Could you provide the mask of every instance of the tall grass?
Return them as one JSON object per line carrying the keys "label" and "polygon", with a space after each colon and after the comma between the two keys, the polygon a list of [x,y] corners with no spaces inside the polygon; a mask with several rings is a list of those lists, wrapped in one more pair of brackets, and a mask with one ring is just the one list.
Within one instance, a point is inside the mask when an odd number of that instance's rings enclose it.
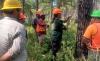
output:
{"label": "tall grass", "polygon": [[[27,47],[28,55],[28,61],[51,61],[52,57],[51,51],[50,48],[51,38],[50,40],[51,36],[50,38],[51,34],[51,32],[52,32],[49,27],[48,31],[47,29],[47,34],[45,39],[45,43],[43,47],[42,47],[39,45],[37,40],[38,40],[36,36],[35,32],[32,27],[33,26],[28,25],[27,27],[28,37]],[[75,45],[75,39],[76,29],[76,25],[73,21],[73,23],[71,23],[68,29],[69,30],[64,31],[63,36],[62,45],[60,50],[57,54],[57,61],[74,61],[73,54],[74,49]]]}

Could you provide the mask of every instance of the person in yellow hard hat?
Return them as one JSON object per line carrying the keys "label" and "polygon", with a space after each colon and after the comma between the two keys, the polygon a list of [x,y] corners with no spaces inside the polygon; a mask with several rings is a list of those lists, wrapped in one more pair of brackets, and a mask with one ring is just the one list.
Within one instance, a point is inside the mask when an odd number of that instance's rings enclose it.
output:
{"label": "person in yellow hard hat", "polygon": [[4,16],[1,20],[0,18],[0,61],[25,61],[27,60],[27,56],[26,49],[25,47],[27,38],[26,35],[26,30],[23,24],[21,23],[20,22],[20,18],[19,20],[20,14],[19,16],[21,9],[22,11],[22,6],[20,2],[17,0],[5,0],[4,3],[3,7],[0,9],[4,14]]}

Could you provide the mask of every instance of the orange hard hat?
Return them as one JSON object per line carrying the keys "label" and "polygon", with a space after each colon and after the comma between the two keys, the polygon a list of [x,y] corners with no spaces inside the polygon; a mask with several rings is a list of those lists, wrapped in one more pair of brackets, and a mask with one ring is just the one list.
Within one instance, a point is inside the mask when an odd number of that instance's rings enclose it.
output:
{"label": "orange hard hat", "polygon": [[62,13],[61,9],[57,8],[54,8],[52,13],[55,14],[61,14]]}

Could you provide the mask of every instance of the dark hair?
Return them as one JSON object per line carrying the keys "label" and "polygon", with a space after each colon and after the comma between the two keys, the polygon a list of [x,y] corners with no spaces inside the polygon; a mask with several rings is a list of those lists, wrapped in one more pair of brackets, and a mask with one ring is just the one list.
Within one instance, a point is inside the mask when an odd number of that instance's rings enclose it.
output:
{"label": "dark hair", "polygon": [[91,18],[100,19],[100,17],[93,17]]}
{"label": "dark hair", "polygon": [[41,15],[40,14],[36,14],[37,19],[38,18],[41,18]]}
{"label": "dark hair", "polygon": [[12,9],[10,10],[3,10],[4,13],[8,14],[12,14],[14,10],[16,10],[18,12],[22,9]]}
{"label": "dark hair", "polygon": [[54,14],[53,19],[54,21],[57,17],[58,19],[58,14]]}
{"label": "dark hair", "polygon": [[58,14],[54,14],[53,16],[53,20],[51,22],[52,24],[57,17],[58,19]]}
{"label": "dark hair", "polygon": [[45,19],[45,15],[43,15],[45,14],[41,15],[41,19],[45,20],[43,19]]}

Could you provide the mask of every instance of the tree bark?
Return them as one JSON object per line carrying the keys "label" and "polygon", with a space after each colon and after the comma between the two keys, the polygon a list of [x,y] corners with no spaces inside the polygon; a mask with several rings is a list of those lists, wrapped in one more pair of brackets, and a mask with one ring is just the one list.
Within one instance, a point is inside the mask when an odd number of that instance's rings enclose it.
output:
{"label": "tree bark", "polygon": [[39,6],[39,0],[36,0],[36,12],[38,10]]}
{"label": "tree bark", "polygon": [[57,7],[60,8],[61,6],[61,0],[57,0]]}
{"label": "tree bark", "polygon": [[88,52],[87,48],[84,52],[86,53],[82,53],[81,51],[80,44],[81,44],[82,36],[85,30],[89,23],[91,18],[90,15],[91,11],[93,7],[93,1],[91,0],[78,0],[78,17],[77,24],[78,22],[77,30],[77,34],[76,38],[77,42],[76,43],[76,51],[75,52],[76,58],[80,58],[82,55],[82,54],[86,57],[84,58],[87,58]]}

